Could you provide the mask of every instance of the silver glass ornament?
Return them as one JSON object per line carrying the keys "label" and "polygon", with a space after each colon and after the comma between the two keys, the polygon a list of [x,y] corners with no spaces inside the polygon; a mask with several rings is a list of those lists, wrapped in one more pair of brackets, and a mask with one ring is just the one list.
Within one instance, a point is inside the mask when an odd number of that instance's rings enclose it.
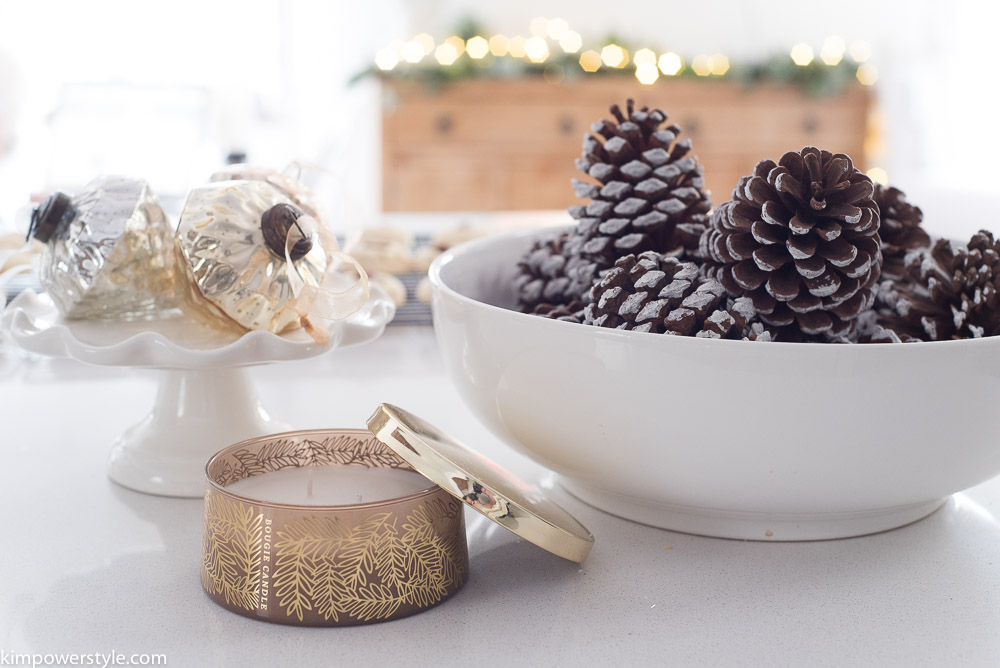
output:
{"label": "silver glass ornament", "polygon": [[74,198],[57,191],[33,211],[30,234],[45,244],[40,273],[40,282],[66,318],[119,318],[142,317],[176,305],[174,281],[173,234],[162,207],[145,180],[118,176],[104,176],[94,179]]}

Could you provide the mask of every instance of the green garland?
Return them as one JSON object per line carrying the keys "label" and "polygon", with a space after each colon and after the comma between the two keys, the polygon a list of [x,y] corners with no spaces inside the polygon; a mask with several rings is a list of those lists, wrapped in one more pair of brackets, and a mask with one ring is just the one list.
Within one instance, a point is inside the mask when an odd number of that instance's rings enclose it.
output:
{"label": "green garland", "polygon": [[834,96],[848,86],[861,86],[856,77],[858,65],[842,60],[836,65],[830,66],[816,60],[805,66],[796,65],[787,55],[776,55],[760,63],[741,65],[737,68],[730,68],[733,77],[748,87],[764,83],[785,83],[798,87],[809,96]]}
{"label": "green garland", "polygon": [[[472,59],[464,52],[451,65],[441,65],[435,61],[433,55],[428,55],[419,63],[413,64],[402,61],[389,71],[384,71],[373,65],[353,77],[352,83],[370,76],[392,81],[413,81],[432,89],[458,82],[477,79],[511,79],[547,76],[568,83],[591,77],[635,77],[635,68],[631,63],[621,68],[601,67],[597,72],[589,73],[583,70],[579,62],[579,56],[587,47],[574,54],[565,53],[556,46],[544,63],[533,63],[526,58],[487,55],[480,59]],[[788,54],[773,56],[761,62],[732,64],[724,75],[698,76],[691,67],[690,62],[677,74],[672,76],[661,75],[651,86],[670,79],[722,80],[737,81],[747,87],[767,83],[782,83],[794,86],[811,96],[833,96],[849,86],[860,85],[856,78],[857,64],[844,59],[835,65],[827,65],[816,59],[806,66],[795,65]],[[477,25],[467,21],[455,34],[465,40],[477,35],[488,35]],[[618,44],[634,55],[635,49],[626,46],[623,41],[610,36],[600,44]]]}

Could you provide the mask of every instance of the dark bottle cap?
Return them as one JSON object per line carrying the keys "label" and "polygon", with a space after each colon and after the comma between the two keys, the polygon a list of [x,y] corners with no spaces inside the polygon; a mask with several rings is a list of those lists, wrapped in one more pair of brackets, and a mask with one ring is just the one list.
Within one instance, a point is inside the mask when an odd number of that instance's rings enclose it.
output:
{"label": "dark bottle cap", "polygon": [[54,192],[46,200],[32,211],[30,227],[26,238],[33,237],[46,244],[63,222],[72,218],[76,213],[69,196],[61,192]]}
{"label": "dark bottle cap", "polygon": [[312,240],[298,223],[298,218],[303,215],[302,211],[289,204],[282,203],[274,206],[265,211],[261,218],[261,228],[266,246],[278,257],[284,259],[285,255],[286,241],[290,229],[294,226],[302,236],[289,251],[289,255],[292,261],[296,261],[309,253],[312,248]]}

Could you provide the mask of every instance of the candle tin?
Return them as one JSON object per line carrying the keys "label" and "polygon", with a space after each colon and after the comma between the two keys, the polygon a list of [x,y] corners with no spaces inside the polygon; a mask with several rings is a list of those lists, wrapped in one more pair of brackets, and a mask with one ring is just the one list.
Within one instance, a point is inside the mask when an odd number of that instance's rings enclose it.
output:
{"label": "candle tin", "polygon": [[238,614],[277,623],[312,626],[345,626],[385,621],[411,615],[442,602],[459,590],[465,582],[469,571],[463,504],[430,482],[427,489],[398,498],[340,506],[305,506],[278,504],[242,497],[227,491],[227,486],[238,480],[291,467],[336,466],[412,468],[368,431],[339,429],[291,432],[252,439],[223,449],[210,460],[206,468],[208,480],[204,504],[203,545],[201,576],[203,587],[214,602]]}
{"label": "candle tin", "polygon": [[[201,574],[203,586],[214,601],[239,614],[285,624],[339,626],[385,621],[414,614],[440,603],[460,589],[469,574],[469,562],[463,510],[467,506],[515,534],[562,558],[582,563],[595,541],[589,531],[565,510],[503,468],[414,415],[392,405],[381,404],[367,422],[368,430],[320,430],[292,432],[248,440],[220,451],[208,462]],[[392,467],[416,472],[429,479],[429,487],[414,494],[376,502],[336,506],[285,505],[246,498],[226,489],[233,482],[287,468],[317,466]]]}

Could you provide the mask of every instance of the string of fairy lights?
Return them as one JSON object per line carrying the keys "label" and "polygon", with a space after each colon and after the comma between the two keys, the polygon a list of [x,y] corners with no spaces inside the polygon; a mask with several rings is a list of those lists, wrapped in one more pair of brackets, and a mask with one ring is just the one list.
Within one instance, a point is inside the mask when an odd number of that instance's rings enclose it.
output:
{"label": "string of fairy lights", "polygon": [[[647,47],[631,50],[613,40],[584,50],[584,39],[564,19],[537,17],[529,23],[529,36],[517,36],[474,34],[464,37],[456,34],[439,41],[425,32],[405,41],[397,41],[379,50],[375,55],[374,64],[377,72],[396,74],[403,70],[453,69],[472,64],[484,70],[493,67],[509,71],[511,62],[538,69],[552,83],[559,83],[569,75],[603,73],[632,73],[642,85],[652,85],[662,77],[692,76],[707,78],[728,76],[732,70],[729,58],[723,53],[699,54],[687,60],[675,51],[657,51]],[[849,69],[860,85],[871,86],[878,80],[878,70],[870,63],[871,47],[864,41],[854,41],[849,45],[842,37],[834,35],[825,39],[817,54],[812,45],[805,43],[794,44],[784,62],[768,64],[770,78],[800,79],[792,68],[785,70],[780,66],[790,63],[795,67],[811,70],[813,76],[823,76],[823,68]],[[472,75],[476,72],[466,67],[462,70]]]}

